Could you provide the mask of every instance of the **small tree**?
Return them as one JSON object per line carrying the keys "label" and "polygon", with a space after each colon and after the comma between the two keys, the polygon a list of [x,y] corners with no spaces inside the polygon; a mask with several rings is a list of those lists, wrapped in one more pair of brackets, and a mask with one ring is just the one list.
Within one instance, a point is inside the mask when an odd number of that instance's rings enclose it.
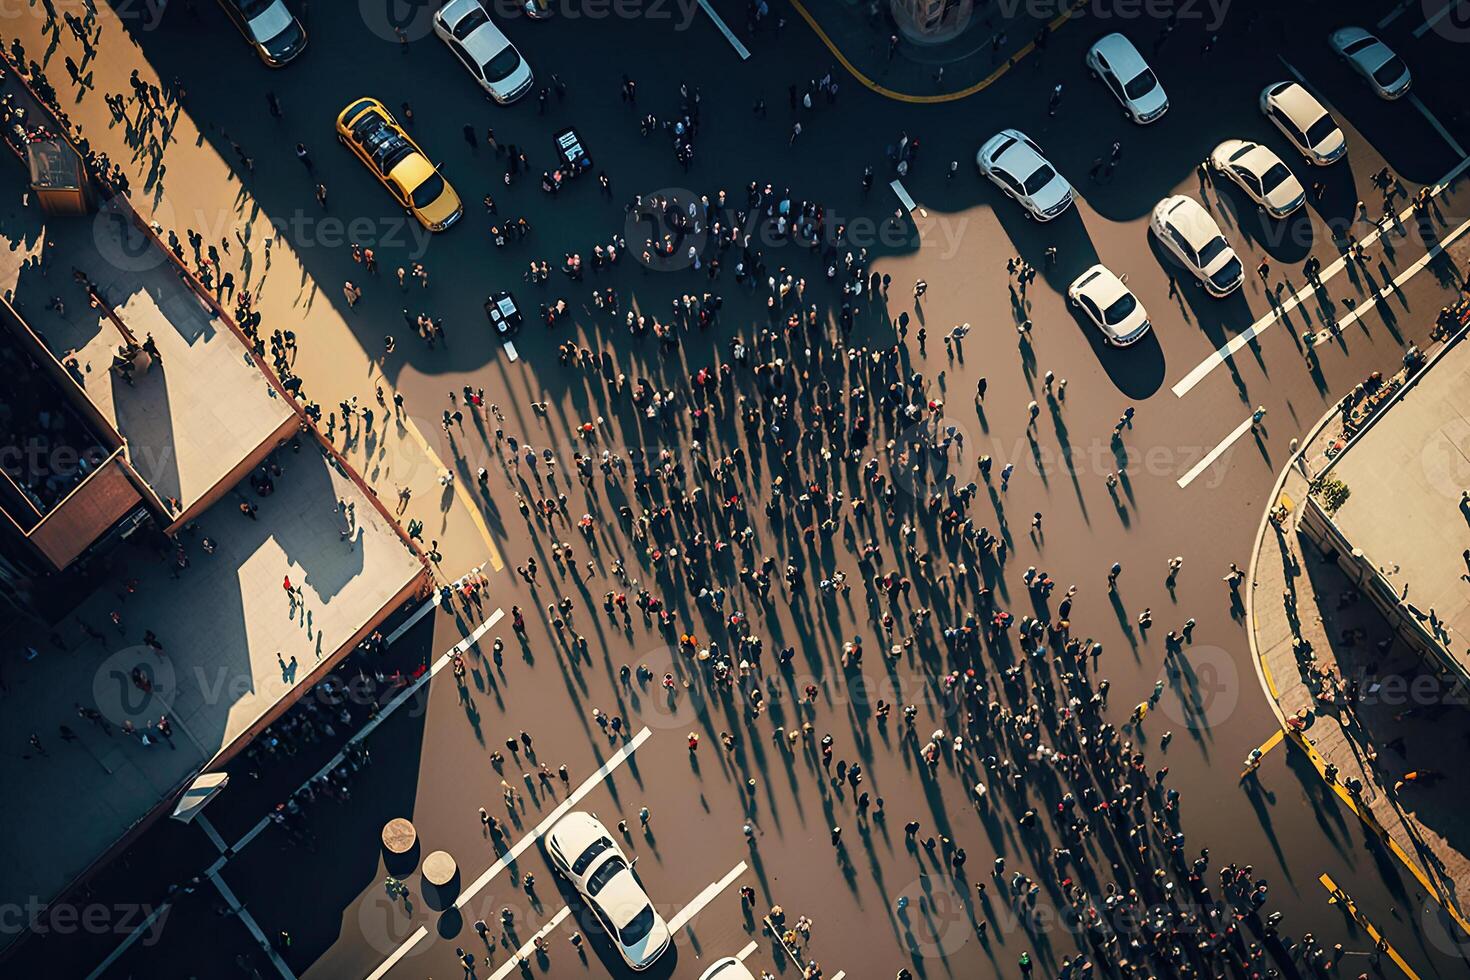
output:
{"label": "small tree", "polygon": [[1329,515],[1334,515],[1349,498],[1351,492],[1349,487],[1343,482],[1335,478],[1324,478],[1315,480],[1311,489],[1321,502]]}

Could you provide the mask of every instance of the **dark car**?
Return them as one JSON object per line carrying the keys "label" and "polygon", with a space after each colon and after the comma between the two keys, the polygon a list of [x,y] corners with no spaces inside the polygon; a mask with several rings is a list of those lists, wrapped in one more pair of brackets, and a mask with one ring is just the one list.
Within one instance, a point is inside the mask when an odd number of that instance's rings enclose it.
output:
{"label": "dark car", "polygon": [[307,34],[300,22],[290,11],[283,0],[219,0],[220,5],[266,65],[275,68],[282,67],[299,56],[306,46]]}

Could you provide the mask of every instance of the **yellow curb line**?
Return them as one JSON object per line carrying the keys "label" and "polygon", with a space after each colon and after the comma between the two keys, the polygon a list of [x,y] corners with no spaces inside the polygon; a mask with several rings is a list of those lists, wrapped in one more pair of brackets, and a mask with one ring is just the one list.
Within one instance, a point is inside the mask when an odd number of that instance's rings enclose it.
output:
{"label": "yellow curb line", "polygon": [[[1375,834],[1414,877],[1432,900],[1442,908],[1466,934],[1470,936],[1470,926],[1457,910],[1444,902],[1426,874],[1380,823],[1367,807],[1361,807],[1340,783],[1333,781],[1327,783],[1339,799]],[[1292,741],[1305,751],[1309,760],[1325,783],[1325,759],[1306,739],[1302,733],[1293,730],[1288,733]]]}
{"label": "yellow curb line", "polygon": [[[931,95],[912,95],[893,90],[879,84],[868,77],[853,65],[826,33],[800,0],[790,0],[793,6],[843,67],[860,83],[875,93],[892,100],[914,104],[936,104],[957,101],[968,97],[990,86],[1035,49],[1035,40],[1029,42],[1008,58],[1007,62],[999,67],[984,79],[964,89],[951,93]],[[1073,13],[1087,0],[1078,0],[1073,5],[1046,25],[1046,30],[1051,32],[1072,17]]]}
{"label": "yellow curb line", "polygon": [[1357,924],[1363,927],[1375,944],[1383,942],[1385,951],[1389,957],[1403,972],[1411,980],[1419,980],[1418,976],[1408,965],[1401,956],[1386,940],[1365,916],[1360,913],[1352,899],[1338,887],[1330,876],[1325,873],[1319,876],[1319,881],[1330,894],[1329,904],[1341,904]]}
{"label": "yellow curb line", "polygon": [[[477,505],[465,490],[461,482],[457,478],[453,484],[455,497],[468,511],[472,520],[488,549],[490,562],[495,571],[501,571],[506,566],[493,541]],[[426,455],[435,463],[437,470],[444,471],[449,470],[428,443],[410,417],[405,417],[400,420],[412,438]]]}

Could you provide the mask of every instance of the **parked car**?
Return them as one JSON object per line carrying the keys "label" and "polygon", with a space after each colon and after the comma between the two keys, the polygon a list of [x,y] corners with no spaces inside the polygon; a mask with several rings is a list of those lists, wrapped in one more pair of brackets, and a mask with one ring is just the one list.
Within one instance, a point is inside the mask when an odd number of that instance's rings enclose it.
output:
{"label": "parked car", "polygon": [[282,0],[219,0],[220,6],[266,65],[275,68],[283,67],[301,54],[307,43],[307,35],[304,28]]}
{"label": "parked car", "polygon": [[1162,117],[1169,107],[1169,101],[1157,77],[1131,41],[1121,33],[1112,33],[1101,38],[1088,50],[1085,60],[1091,74],[1104,82],[1123,107],[1129,118],[1140,124],[1151,123]]}
{"label": "parked car", "polygon": [[442,231],[454,224],[463,214],[460,198],[426,155],[397,122],[382,103],[375,99],[365,97],[353,101],[339,115],[336,124],[338,140],[348,147],[405,209],[430,231]]}
{"label": "parked car", "polygon": [[1330,113],[1301,85],[1292,81],[1282,81],[1266,87],[1259,98],[1261,111],[1308,161],[1317,166],[1330,166],[1344,156],[1347,148],[1345,137]]}
{"label": "parked car", "polygon": [[1127,286],[1125,278],[1116,275],[1104,265],[1098,264],[1091,267],[1070,284],[1067,291],[1070,302],[1082,310],[1102,334],[1106,344],[1119,347],[1130,346],[1144,337],[1150,331],[1150,323],[1146,310]]}
{"label": "parked car", "polygon": [[1276,218],[1284,218],[1303,206],[1306,194],[1299,180],[1274,152],[1260,144],[1244,140],[1231,139],[1220,143],[1209,156],[1209,164],[1213,171],[1226,177],[1238,186],[1266,213]]}
{"label": "parked car", "polygon": [[985,142],[978,151],[976,160],[978,169],[1003,191],[1023,206],[1029,216],[1041,221],[1049,221],[1061,214],[1073,203],[1073,188],[1046,159],[1038,146],[1018,130],[1006,128]]}
{"label": "parked car", "polygon": [[1226,242],[1217,224],[1201,204],[1186,195],[1175,195],[1160,201],[1152,211],[1150,229],[1167,249],[1195,276],[1200,285],[1214,297],[1223,297],[1241,287],[1243,280],[1243,268],[1235,252]]}
{"label": "parked car", "polygon": [[1411,87],[1411,74],[1405,63],[1379,39],[1362,28],[1349,26],[1333,32],[1329,37],[1329,45],[1365,79],[1379,97],[1388,100],[1395,100],[1407,94]]}
{"label": "parked car", "polygon": [[478,0],[451,0],[433,14],[433,28],[481,88],[498,104],[510,104],[530,91],[534,78],[531,68],[512,43],[492,21]]}

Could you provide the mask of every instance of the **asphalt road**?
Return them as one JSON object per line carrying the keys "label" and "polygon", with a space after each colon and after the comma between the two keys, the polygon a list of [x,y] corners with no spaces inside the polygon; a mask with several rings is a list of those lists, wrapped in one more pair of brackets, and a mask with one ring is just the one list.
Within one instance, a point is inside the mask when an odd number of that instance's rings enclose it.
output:
{"label": "asphalt road", "polygon": [[[310,52],[276,75],[257,66],[215,9],[202,9],[206,33],[181,8],[133,38],[163,76],[186,80],[189,112],[211,119],[257,158],[244,182],[301,253],[325,300],[337,303],[346,277],[368,292],[356,315],[363,350],[378,354],[385,333],[400,339],[385,368],[428,434],[460,386],[480,387],[507,413],[506,431],[572,458],[575,425],[600,415],[611,421],[595,447],[687,450],[688,434],[645,428],[596,381],[558,363],[556,344],[569,339],[610,351],[620,370],[670,388],[764,323],[764,295],[692,270],[647,270],[630,253],[615,272],[527,285],[519,270],[627,233],[623,202],[665,187],[742,197],[751,179],[823,201],[832,223],[872,235],[875,270],[893,276],[890,296],[860,316],[850,344],[893,345],[900,311],[912,316],[906,355],[965,438],[963,483],[978,451],[1017,465],[1007,493],[978,499],[977,522],[1008,523],[1012,549],[997,596],[1019,615],[1028,608],[1019,573],[1032,564],[1079,590],[1072,628],[1103,643],[1115,723],[1162,678],[1167,690],[1137,739],[1180,791],[1187,850],[1254,866],[1291,932],[1368,949],[1316,881],[1324,870],[1346,889],[1422,976],[1463,976],[1461,949],[1434,923],[1417,886],[1285,751],[1268,755],[1255,790],[1237,785],[1242,757],[1275,729],[1221,576],[1228,561],[1245,562],[1286,445],[1368,372],[1393,370],[1454,290],[1463,244],[1412,278],[1306,364],[1298,336],[1321,316],[1313,298],[1177,395],[1173,389],[1223,344],[1272,310],[1267,289],[1252,272],[1264,257],[1295,294],[1307,256],[1334,262],[1333,232],[1372,230],[1353,216],[1359,199],[1380,207],[1369,177],[1387,164],[1412,194],[1455,169],[1462,156],[1413,103],[1380,104],[1324,47],[1325,31],[1377,5],[1268,11],[1247,26],[1253,4],[1238,4],[1208,54],[1200,26],[1185,22],[1153,60],[1174,107],[1156,126],[1133,127],[1082,66],[1081,52],[1109,24],[1069,23],[1036,66],[1025,62],[977,97],[946,106],[913,106],[879,99],[844,76],[838,104],[809,112],[792,147],[786,85],[826,73],[833,59],[799,20],[746,41],[755,55],[743,63],[706,18],[510,21],[506,29],[545,81],[557,73],[568,95],[504,108],[487,105],[432,35],[401,52],[365,19],[312,12]],[[579,784],[622,747],[591,724],[593,706],[651,734],[578,804],[633,827],[622,843],[667,918],[744,862],[747,866],[681,933],[658,975],[697,977],[709,960],[758,943],[747,964],[792,973],[738,905],[738,884],[815,921],[809,949],[831,975],[1012,976],[1025,949],[1049,972],[1080,943],[1058,925],[1021,921],[998,899],[982,911],[974,892],[995,854],[1044,879],[1045,846],[1019,836],[1007,804],[973,805],[969,778],[946,763],[933,781],[894,717],[884,729],[871,714],[876,697],[920,705],[919,733],[954,726],[940,651],[914,651],[890,666],[857,586],[848,599],[746,605],[769,649],[798,645],[797,671],[773,678],[771,718],[753,727],[697,680],[670,706],[655,686],[621,685],[617,664],[695,673],[635,611],[630,629],[600,615],[607,565],[620,553],[636,578],[653,579],[614,522],[615,491],[586,505],[572,480],[570,514],[597,513],[600,574],[581,582],[558,575],[546,534],[515,511],[517,482],[473,424],[438,447],[468,481],[482,464],[492,471],[485,514],[510,567],[493,581],[487,606],[416,627],[393,657],[434,660],[496,608],[524,607],[531,623],[522,646],[503,620],[473,649],[464,693],[447,670],[428,684],[421,709],[396,712],[371,737],[374,764],[357,778],[351,804],[318,803],[314,852],[268,829],[220,871],[265,935],[292,933],[285,960],[297,976],[366,977],[412,940],[388,976],[454,976],[456,945],[493,958],[488,977],[568,903],[534,846],[454,913],[435,909],[412,876],[412,911],[386,897],[377,836],[386,818],[411,815],[426,846],[455,854],[465,888],[496,860],[474,811],[504,811],[489,752],[522,729],[534,734],[537,757]],[[469,205],[461,225],[425,244],[403,231],[386,195],[331,138],[335,113],[362,93],[414,105],[414,132]],[[229,975],[251,936],[208,885],[179,901],[154,942],[133,944],[107,976]],[[1202,198],[1248,269],[1245,289],[1223,302],[1203,297],[1146,234],[1151,205],[1172,192]],[[1078,207],[1050,225],[1033,224],[974,172],[975,147],[1003,125],[1027,131],[1078,188]],[[1324,197],[1287,223],[1266,222],[1233,187],[1202,186],[1194,166],[1228,137],[1265,141],[1301,176],[1326,182]],[[1254,107],[1261,88],[1295,71],[1332,108],[1349,138],[1349,160],[1318,176],[1307,169]],[[1154,319],[1153,339],[1127,351],[1108,350],[1064,302],[1067,282],[1098,260],[1123,273]],[[147,902],[215,858],[196,829],[164,826],[133,847],[128,871],[98,880],[98,900]],[[715,289],[726,299],[719,324],[664,357],[590,302],[591,286],[615,286],[628,306],[662,316],[679,294]],[[290,153],[297,139],[310,146],[335,215],[364,216],[384,269],[421,260],[431,273],[427,291],[367,279],[341,244],[319,241],[310,181]],[[1459,140],[1470,136],[1452,117],[1459,46],[1406,15],[1383,32],[1423,78],[1417,95]],[[829,785],[812,753],[779,751],[769,732],[808,716],[844,759],[862,759],[869,792],[886,799],[887,822],[857,819],[851,793]],[[526,308],[567,297],[576,323],[549,334],[531,317],[513,364],[488,334],[480,304],[494,288],[513,288]],[[1336,309],[1407,270],[1429,247],[1412,227],[1370,250],[1367,267],[1327,279]],[[610,198],[586,175],[553,197],[536,187],[556,129],[574,124],[613,183]],[[245,835],[292,780],[270,773],[258,784],[241,778],[208,812],[226,843]],[[696,164],[682,171],[665,135],[639,136],[639,114],[671,115],[682,82],[701,92]],[[111,950],[117,936],[51,937],[22,945],[17,962],[82,976]],[[551,932],[550,976],[622,975],[593,925],[585,964],[566,941],[577,915]],[[897,227],[883,152],[904,131],[922,144],[907,188],[925,212]],[[969,851],[965,878],[905,844],[902,824],[913,816]],[[533,172],[505,186],[502,159],[461,139],[465,123],[527,148]],[[530,240],[496,249],[477,201],[486,194],[534,227]],[[566,593],[592,646],[591,662],[577,659],[540,611]],[[832,304],[819,264],[804,249],[775,243],[765,259],[807,277],[818,304]],[[401,307],[444,316],[450,345],[430,351],[402,333]],[[567,791],[532,795],[513,761],[505,776],[527,796],[512,839],[534,829]],[[1185,676],[1163,671],[1161,635],[1196,617]],[[1183,488],[1178,483],[1260,404],[1267,418]],[[469,924],[514,909],[515,932],[490,952]],[[477,541],[440,542],[448,579],[483,560]],[[1458,187],[1437,197],[1438,235],[1457,229],[1470,213]],[[863,679],[837,666],[842,638],[862,633],[870,648]],[[1012,295],[1005,265],[1018,254],[1042,270],[1023,300]],[[1093,183],[1086,172],[1116,139],[1123,154],[1110,178]],[[1124,406],[1138,408],[1120,457],[1109,437]],[[939,338],[960,321],[974,327],[951,361]],[[531,553],[544,569],[534,590],[512,572]],[[1148,52],[1157,22],[1119,24]],[[618,98],[624,71],[639,81],[636,111]],[[484,660],[492,636],[509,641],[503,669]],[[1103,587],[1113,560],[1125,566],[1114,604]],[[1047,400],[1040,377],[1066,378],[1065,399]],[[764,534],[756,554],[787,554],[790,544]],[[265,86],[286,103],[283,122],[266,113]],[[1166,560],[1185,557],[1175,589],[1165,587]],[[808,681],[821,691],[814,709],[795,705]],[[1065,86],[1058,115],[1047,117],[1047,92]],[[880,178],[865,196],[858,177],[870,162]],[[983,413],[972,402],[978,377],[990,381]],[[740,4],[717,3],[733,26],[744,24]],[[1141,636],[1135,618],[1148,606],[1158,625]],[[1045,514],[1044,537],[1026,534],[1032,512]],[[538,880],[534,899],[514,883],[529,870]],[[969,923],[983,912],[992,924],[985,943]],[[858,569],[839,541],[831,566]],[[1127,475],[1115,495],[1103,479],[1122,465]],[[739,734],[733,755],[720,749],[722,730]],[[1018,342],[1017,318],[1032,320],[1029,343]],[[281,768],[309,774],[317,763],[303,758]],[[921,304],[909,293],[916,278],[929,282]],[[763,501],[763,475],[741,489]],[[1043,407],[1028,438],[1027,403]]]}

